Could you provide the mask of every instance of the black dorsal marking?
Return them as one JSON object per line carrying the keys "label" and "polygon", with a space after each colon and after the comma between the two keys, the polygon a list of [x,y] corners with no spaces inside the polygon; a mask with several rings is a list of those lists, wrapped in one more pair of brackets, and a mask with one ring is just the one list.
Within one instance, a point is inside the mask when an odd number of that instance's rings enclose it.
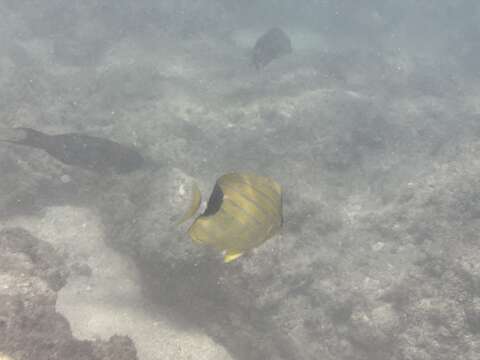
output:
{"label": "black dorsal marking", "polygon": [[224,195],[222,190],[218,184],[215,184],[214,188],[210,197],[208,201],[207,207],[201,216],[209,216],[213,215],[218,212],[223,202],[223,197]]}

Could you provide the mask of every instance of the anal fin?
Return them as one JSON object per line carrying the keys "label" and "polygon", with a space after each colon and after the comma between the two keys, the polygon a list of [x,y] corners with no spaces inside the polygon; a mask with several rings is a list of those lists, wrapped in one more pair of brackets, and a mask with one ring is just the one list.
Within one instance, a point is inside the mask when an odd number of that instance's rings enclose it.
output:
{"label": "anal fin", "polygon": [[227,250],[224,255],[224,262],[227,263],[228,263],[238,258],[243,255],[243,252],[241,252],[234,250]]}

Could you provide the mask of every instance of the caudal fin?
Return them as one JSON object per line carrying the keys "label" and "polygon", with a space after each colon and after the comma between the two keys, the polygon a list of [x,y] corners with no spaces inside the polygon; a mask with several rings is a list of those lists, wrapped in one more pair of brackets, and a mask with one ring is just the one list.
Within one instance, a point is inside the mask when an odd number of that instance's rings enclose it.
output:
{"label": "caudal fin", "polygon": [[21,144],[22,143],[27,139],[28,135],[26,130],[21,128],[0,128],[0,141],[4,142],[17,143]]}

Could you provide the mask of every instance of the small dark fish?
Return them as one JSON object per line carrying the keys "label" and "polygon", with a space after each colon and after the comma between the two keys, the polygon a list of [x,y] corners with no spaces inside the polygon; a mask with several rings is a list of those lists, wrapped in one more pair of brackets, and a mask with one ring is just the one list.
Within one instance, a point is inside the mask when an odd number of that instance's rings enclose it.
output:
{"label": "small dark fish", "polygon": [[143,165],[144,161],[143,157],[135,150],[127,146],[110,140],[77,133],[71,133],[55,135],[49,135],[33,129],[20,127],[11,129],[0,129],[0,141],[8,142],[40,149],[44,150],[50,155],[65,164],[75,166],[97,172],[102,173],[112,171],[116,173],[127,173],[138,169]]}
{"label": "small dark fish", "polygon": [[292,48],[290,39],[284,31],[279,28],[275,27],[269,30],[257,40],[253,49],[252,58],[252,62],[255,67],[258,70],[264,67],[274,60],[292,52]]}

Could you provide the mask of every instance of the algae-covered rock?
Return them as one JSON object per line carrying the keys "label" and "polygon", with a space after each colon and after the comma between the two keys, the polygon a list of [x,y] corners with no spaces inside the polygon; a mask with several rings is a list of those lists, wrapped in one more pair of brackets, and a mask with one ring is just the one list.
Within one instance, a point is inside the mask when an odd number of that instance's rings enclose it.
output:
{"label": "algae-covered rock", "polygon": [[105,342],[93,342],[77,340],[73,337],[67,320],[55,311],[55,305],[57,297],[56,292],[64,286],[68,274],[62,258],[58,255],[50,244],[35,238],[25,230],[18,228],[6,228],[0,231],[1,266],[0,267],[0,359],[2,353],[9,354],[14,360],[40,360],[63,359],[88,360],[117,359],[131,360],[136,358],[136,351],[130,339],[126,337],[116,336]]}

